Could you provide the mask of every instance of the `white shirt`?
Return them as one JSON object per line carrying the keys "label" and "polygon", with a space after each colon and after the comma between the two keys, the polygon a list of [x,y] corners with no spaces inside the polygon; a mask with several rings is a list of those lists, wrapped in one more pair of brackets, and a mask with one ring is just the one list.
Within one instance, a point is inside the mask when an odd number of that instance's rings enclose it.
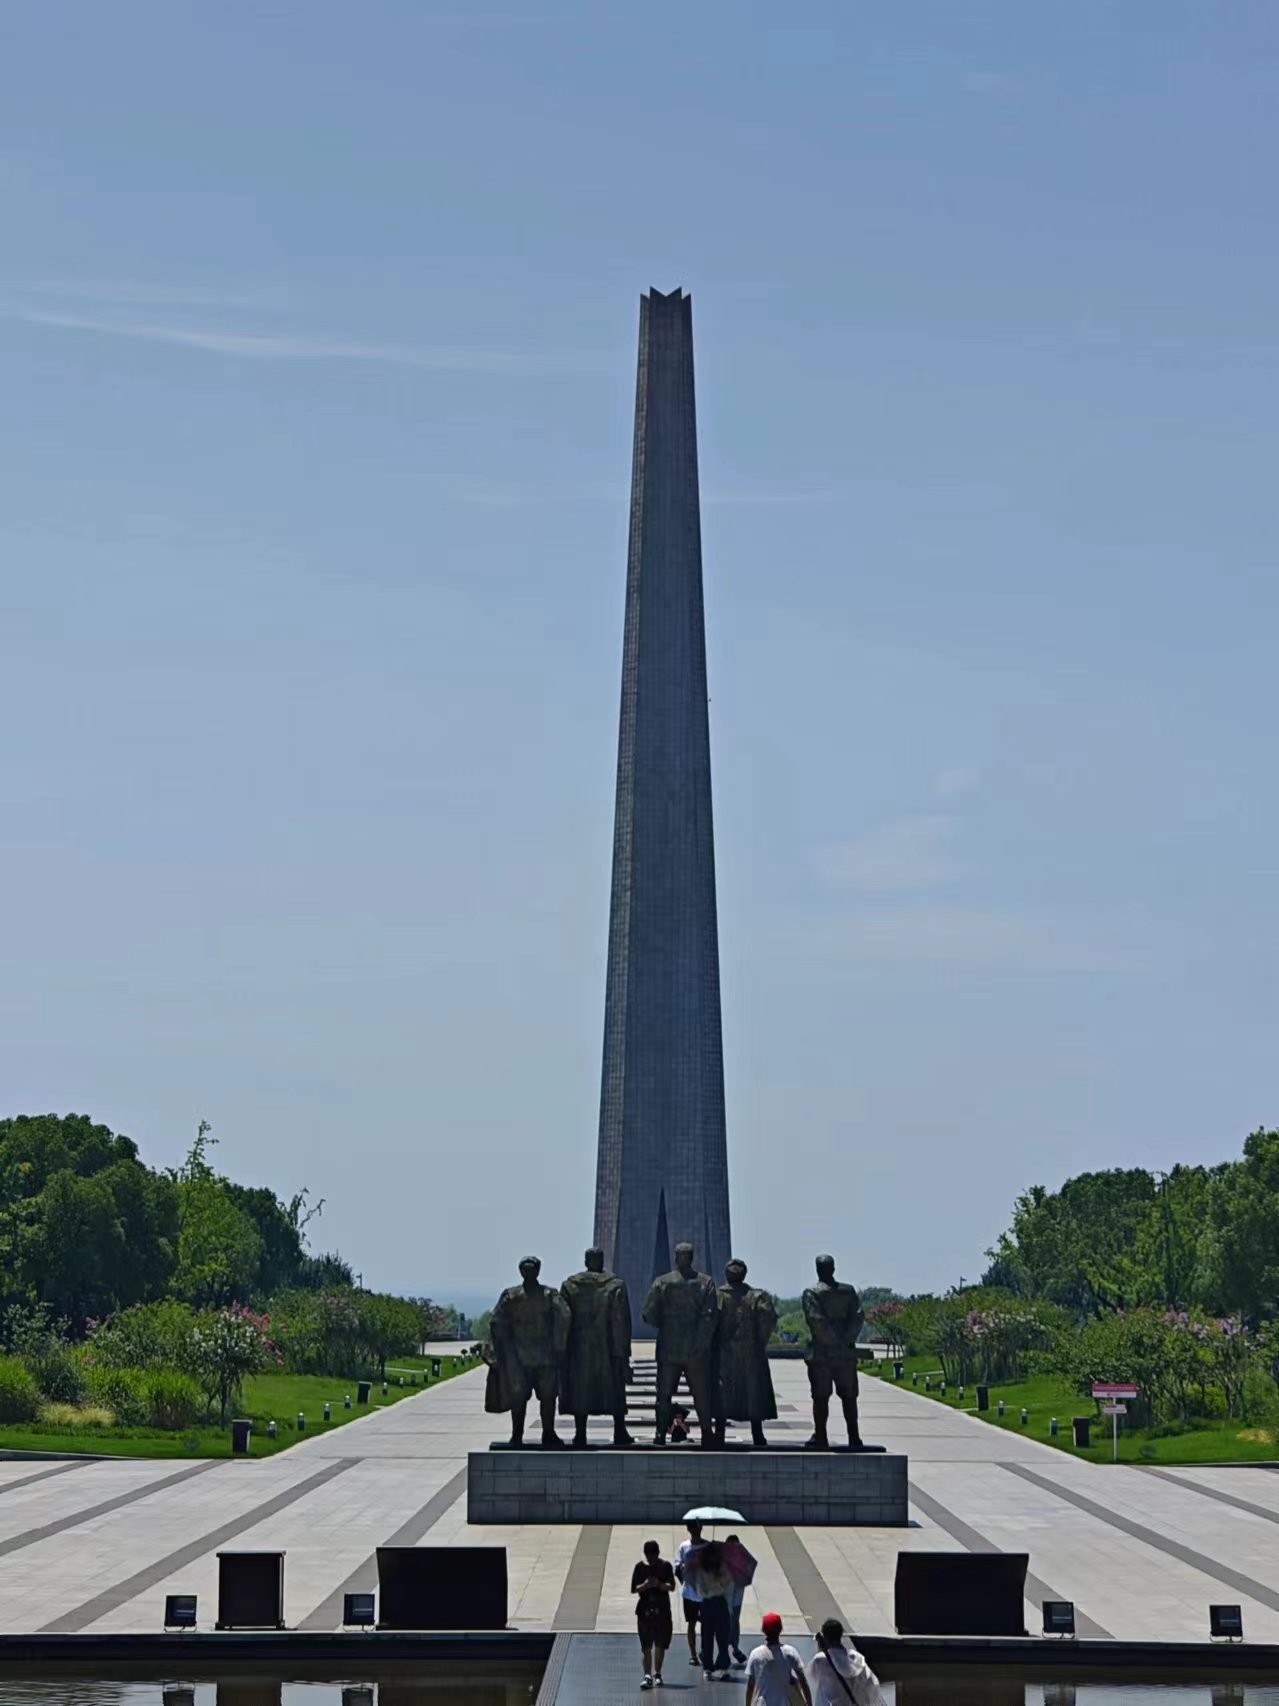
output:
{"label": "white shirt", "polygon": [[690,1540],[680,1544],[677,1555],[677,1563],[684,1567],[685,1574],[682,1586],[684,1599],[696,1602],[700,1602],[702,1596],[691,1579],[695,1572],[689,1569],[688,1562],[690,1557],[704,1542],[695,1543]]}
{"label": "white shirt", "polygon": [[849,1695],[833,1672],[837,1671],[847,1681],[855,1706],[882,1706],[883,1697],[878,1687],[877,1679],[859,1652],[840,1647],[817,1653],[808,1669],[814,1706],[849,1706]]}
{"label": "white shirt", "polygon": [[756,1688],[755,1699],[763,1706],[789,1706],[791,1681],[803,1671],[802,1661],[796,1649],[784,1643],[772,1648],[765,1643],[753,1650],[748,1659],[747,1676],[755,1681]]}

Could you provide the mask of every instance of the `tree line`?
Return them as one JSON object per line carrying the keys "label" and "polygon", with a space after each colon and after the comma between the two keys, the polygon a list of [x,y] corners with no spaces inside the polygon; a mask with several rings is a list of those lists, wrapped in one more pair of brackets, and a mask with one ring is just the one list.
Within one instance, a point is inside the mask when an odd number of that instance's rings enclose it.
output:
{"label": "tree line", "polygon": [[342,1255],[310,1251],[307,1233],[323,1207],[304,1188],[286,1202],[268,1188],[243,1185],[216,1172],[210,1155],[215,1140],[204,1121],[181,1167],[157,1170],[144,1163],[134,1141],[81,1114],[0,1118],[0,1318],[26,1319],[32,1310],[63,1323],[71,1340],[83,1339],[95,1324],[129,1309],[170,1300],[199,1309],[280,1305],[297,1324],[299,1357],[314,1362],[323,1326],[336,1319],[330,1338],[355,1343],[355,1299],[362,1299],[359,1343],[385,1343],[394,1335],[398,1355],[417,1347],[410,1340],[454,1337],[457,1313],[425,1299],[399,1299],[363,1290]]}
{"label": "tree line", "polygon": [[1261,1128],[1246,1137],[1241,1158],[1212,1166],[1174,1166],[1171,1170],[1113,1169],[1079,1174],[1054,1191],[1035,1185],[1016,1200],[1011,1225],[988,1254],[989,1264],[978,1285],[880,1302],[868,1310],[868,1326],[895,1351],[935,1355],[948,1381],[1016,1381],[1039,1372],[1062,1376],[1083,1396],[1098,1382],[1132,1381],[1142,1389],[1136,1410],[1147,1424],[1187,1425],[1220,1416],[1279,1423],[1279,1131]]}

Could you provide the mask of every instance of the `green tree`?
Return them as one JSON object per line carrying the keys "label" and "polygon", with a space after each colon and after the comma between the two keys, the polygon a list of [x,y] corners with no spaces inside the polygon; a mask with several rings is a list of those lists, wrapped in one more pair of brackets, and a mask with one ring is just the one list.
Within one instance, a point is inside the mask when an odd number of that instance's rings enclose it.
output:
{"label": "green tree", "polygon": [[180,1297],[198,1305],[227,1303],[250,1294],[261,1258],[262,1240],[251,1217],[236,1204],[227,1182],[215,1174],[207,1158],[211,1130],[203,1120],[183,1166],[175,1173],[178,1207],[178,1261],[172,1289]]}
{"label": "green tree", "polygon": [[1252,1319],[1273,1316],[1279,1306],[1279,1131],[1258,1129],[1245,1140],[1243,1160],[1215,1171],[1207,1186],[1205,1223],[1200,1248],[1203,1300],[1210,1308],[1236,1311]]}
{"label": "green tree", "polygon": [[386,1294],[360,1292],[355,1295],[359,1338],[364,1352],[381,1381],[386,1379],[386,1365],[389,1357],[416,1354],[422,1339],[422,1319],[418,1305],[410,1300]]}
{"label": "green tree", "polygon": [[162,1293],[173,1265],[176,1239],[176,1203],[171,1183],[143,1165],[131,1140],[79,1115],[44,1115],[0,1120],[0,1300],[46,1302],[70,1319],[74,1332],[82,1332],[85,1316],[101,1314]]}

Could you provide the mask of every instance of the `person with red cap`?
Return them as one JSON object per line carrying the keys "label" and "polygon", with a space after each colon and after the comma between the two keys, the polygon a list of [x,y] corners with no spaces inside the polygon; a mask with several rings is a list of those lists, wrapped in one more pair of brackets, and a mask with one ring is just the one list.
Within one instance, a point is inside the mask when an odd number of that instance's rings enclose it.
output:
{"label": "person with red cap", "polygon": [[776,1612],[769,1612],[763,1617],[761,1626],[765,1641],[750,1654],[747,1666],[746,1706],[758,1701],[759,1706],[789,1706],[792,1686],[798,1689],[805,1706],[812,1706],[812,1698],[800,1656],[794,1647],[782,1643],[782,1619]]}

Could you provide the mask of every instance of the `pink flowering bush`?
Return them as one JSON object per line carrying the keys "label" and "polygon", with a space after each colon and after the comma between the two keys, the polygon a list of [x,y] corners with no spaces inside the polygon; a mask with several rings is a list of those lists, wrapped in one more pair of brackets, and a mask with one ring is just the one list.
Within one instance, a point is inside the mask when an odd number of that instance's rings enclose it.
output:
{"label": "pink flowering bush", "polygon": [[281,1366],[283,1360],[271,1336],[269,1316],[256,1313],[236,1302],[218,1309],[202,1311],[197,1318],[192,1337],[189,1372],[196,1378],[210,1403],[217,1403],[220,1424],[225,1425],[229,1406],[239,1399],[244,1380],[248,1375]]}

